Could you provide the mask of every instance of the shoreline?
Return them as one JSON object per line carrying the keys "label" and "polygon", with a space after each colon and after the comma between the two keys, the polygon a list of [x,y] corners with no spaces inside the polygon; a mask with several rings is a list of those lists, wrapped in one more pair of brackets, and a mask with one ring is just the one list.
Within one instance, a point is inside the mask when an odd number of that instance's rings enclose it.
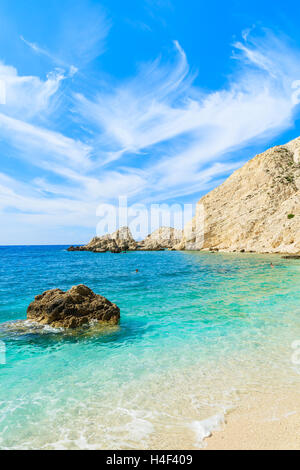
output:
{"label": "shoreline", "polygon": [[242,398],[241,402],[233,410],[229,412],[225,418],[225,424],[220,427],[218,431],[213,431],[212,435],[204,441],[204,450],[299,450],[300,446],[300,411],[298,406],[300,399],[300,392],[295,389],[282,394],[275,395],[269,392],[254,392]]}
{"label": "shoreline", "polygon": [[[295,387],[287,390],[284,388],[275,392],[265,391],[250,391],[242,396],[223,413],[212,415],[201,421],[196,420],[188,426],[173,426],[168,429],[168,436],[163,427],[159,428],[149,438],[147,450],[173,450],[196,451],[231,450],[300,450],[300,410],[298,405],[300,397],[300,391]],[[141,450],[145,447],[123,446],[122,450]]]}
{"label": "shoreline", "polygon": [[[161,253],[162,252],[196,253],[211,254],[222,254],[245,255],[262,255],[283,256],[287,256],[291,259],[295,256],[300,256],[300,252],[296,252],[292,251],[288,252],[272,252],[250,251],[236,251],[224,249],[212,250],[208,249],[196,250],[179,250],[169,249],[155,250],[139,249],[137,250],[127,250],[127,253],[138,253],[149,252],[153,253],[157,252]],[[0,248],[59,248],[63,248],[67,250],[70,246],[69,244],[55,244],[31,245],[0,245]],[[93,253],[93,251],[89,250],[74,250],[73,252],[88,252]],[[111,253],[108,251],[104,253],[94,253],[96,254],[100,254]],[[84,244],[76,246],[82,247],[86,246]]]}

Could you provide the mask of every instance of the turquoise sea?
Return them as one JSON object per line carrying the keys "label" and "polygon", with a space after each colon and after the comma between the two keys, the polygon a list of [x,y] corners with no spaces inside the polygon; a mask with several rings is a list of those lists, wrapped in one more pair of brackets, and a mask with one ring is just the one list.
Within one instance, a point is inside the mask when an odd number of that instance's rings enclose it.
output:
{"label": "turquoise sea", "polygon": [[[201,446],[208,427],[218,424],[232,407],[236,406],[241,397],[253,391],[271,390],[284,392],[300,386],[300,368],[292,362],[292,343],[300,338],[300,261],[284,260],[277,255],[219,254],[191,252],[143,252],[120,254],[67,253],[66,247],[46,246],[40,247],[0,247],[0,338],[3,358],[6,349],[5,364],[0,365],[0,449],[106,449],[181,448],[183,436],[196,448]],[[81,282],[115,303],[121,308],[121,326],[100,330],[88,330],[76,335],[48,328],[37,329],[26,323],[13,323],[26,318],[26,308],[36,295],[52,288],[68,289]],[[271,260],[276,268],[269,268]]]}

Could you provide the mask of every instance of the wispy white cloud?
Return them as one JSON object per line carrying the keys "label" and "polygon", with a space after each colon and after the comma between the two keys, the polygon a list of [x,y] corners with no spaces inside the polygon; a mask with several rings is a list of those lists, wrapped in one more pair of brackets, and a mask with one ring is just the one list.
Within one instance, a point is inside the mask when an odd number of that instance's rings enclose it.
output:
{"label": "wispy white cloud", "polygon": [[[51,242],[58,243],[66,243],[68,239],[76,241],[74,234],[75,226],[81,225],[80,233],[84,230],[96,225],[96,205],[88,201],[84,201],[79,198],[73,197],[65,197],[61,195],[55,198],[51,197],[47,194],[40,193],[37,182],[25,183],[21,183],[15,179],[0,173],[0,208],[1,226],[6,228],[0,233],[0,243],[13,244],[47,243]],[[77,234],[77,243],[84,241],[81,234]]]}
{"label": "wispy white cloud", "polygon": [[[36,77],[21,77],[14,68],[0,65],[0,72],[8,81],[8,92],[11,99],[9,107],[0,109],[0,138],[16,149],[15,156],[41,168],[41,174],[25,184],[1,175],[0,179],[1,193],[0,209],[4,215],[7,208],[13,208],[23,214],[29,214],[28,223],[36,224],[38,217],[50,226],[56,223],[63,227],[94,224],[96,207],[100,202],[115,201],[119,195],[127,195],[131,201],[150,203],[190,196],[209,190],[244,162],[243,154],[233,159],[231,154],[259,138],[267,141],[271,135],[281,132],[293,123],[295,108],[293,82],[300,78],[300,61],[298,52],[293,50],[283,41],[268,33],[258,38],[248,31],[243,40],[234,44],[235,71],[222,89],[208,92],[200,89],[201,75],[197,76],[190,68],[185,52],[177,41],[174,42],[175,60],[166,63],[160,58],[141,67],[135,77],[112,87],[110,82],[99,90],[89,90],[89,97],[75,92],[72,96],[74,105],[72,111],[76,132],[81,125],[87,130],[89,138],[87,143],[57,130],[57,115],[48,111],[56,108],[56,101],[61,91],[61,83],[68,78],[61,72],[56,72],[43,81]],[[82,51],[82,58],[90,47],[94,51],[90,58],[100,49],[86,43]],[[39,122],[41,114],[48,117],[44,123]],[[98,44],[99,36],[92,39]]]}
{"label": "wispy white cloud", "polygon": [[20,39],[30,50],[36,54],[44,57],[57,66],[65,70],[68,76],[74,76],[80,69],[81,73],[87,65],[106,51],[106,40],[111,27],[111,22],[107,16],[102,6],[90,0],[78,0],[75,2],[69,2],[62,6],[61,15],[58,14],[55,34],[51,37],[50,46],[42,46],[35,41],[20,35]]}
{"label": "wispy white cloud", "polygon": [[81,168],[89,166],[89,155],[91,148],[79,141],[76,141],[59,133],[33,125],[24,121],[9,117],[0,113],[0,135],[4,136],[6,140],[20,151],[19,158],[30,158],[31,163],[37,166],[46,166],[52,168],[52,161],[65,159],[67,163]]}
{"label": "wispy white cloud", "polygon": [[[216,170],[222,168],[215,164],[223,161],[228,153],[256,139],[285,129],[292,123],[295,104],[292,99],[292,83],[300,74],[300,62],[299,55],[284,43],[267,31],[264,36],[252,38],[250,32],[243,42],[237,42],[234,46],[239,66],[225,88],[218,91],[205,93],[193,84],[195,77],[190,71],[186,56],[179,43],[175,42],[177,57],[176,63],[162,66],[159,60],[143,67],[137,77],[120,85],[111,92],[97,94],[94,100],[89,100],[77,94],[77,112],[81,113],[98,131],[100,135],[98,142],[109,143],[111,151],[108,155],[102,154],[102,163],[106,164],[121,158],[122,165],[126,165],[127,156],[131,159],[134,153],[139,160],[139,165],[146,169],[150,183],[144,190],[156,195],[169,191],[175,194],[188,194],[201,191],[202,176]],[[234,167],[230,161],[227,165],[228,171]],[[210,169],[207,173],[207,165],[211,165]]]}
{"label": "wispy white cloud", "polygon": [[53,54],[46,49],[41,47],[37,44],[29,41],[27,40],[21,35],[20,37],[21,41],[25,44],[34,52],[39,55],[45,56],[47,58],[52,62],[57,65],[63,68],[68,70],[68,76],[72,77],[78,72],[78,68],[73,65],[68,64],[66,63],[58,57]]}
{"label": "wispy white cloud", "polygon": [[57,50],[54,54],[59,57],[65,62],[73,65],[79,69],[83,69],[85,66],[105,52],[106,48],[106,40],[112,24],[100,4],[89,0],[78,0],[75,2],[71,2],[69,8],[65,10],[58,26],[60,32],[57,37]]}
{"label": "wispy white cloud", "polygon": [[77,168],[86,169],[90,164],[89,158],[92,148],[78,140],[66,136],[59,132],[49,129],[54,123],[58,114],[58,99],[60,95],[60,86],[65,77],[59,70],[49,74],[44,81],[37,76],[21,76],[15,68],[0,63],[0,78],[5,84],[6,104],[1,106],[0,119],[0,138],[17,150],[15,154],[16,158],[28,160],[33,165],[41,167],[46,166],[51,167],[52,163],[64,161],[66,165],[77,166]]}
{"label": "wispy white cloud", "polygon": [[46,81],[34,76],[20,76],[15,68],[4,64],[0,61],[0,79],[5,83],[6,93],[6,103],[3,109],[7,115],[18,117],[22,116],[23,119],[30,119],[37,116],[41,113],[48,115],[55,110],[54,106],[56,103],[55,97],[59,89],[61,83],[65,78],[64,74],[58,70],[48,74]]}
{"label": "wispy white cloud", "polygon": [[[135,78],[106,94],[98,94],[93,102],[80,95],[76,95],[77,103],[77,112],[81,113],[85,119],[97,126],[102,133],[102,142],[109,142],[112,149],[117,148],[116,152],[111,152],[109,159],[113,160],[127,152],[137,152],[150,146],[175,137],[179,134],[197,127],[201,123],[192,121],[195,115],[194,110],[195,105],[185,94],[190,86],[193,76],[189,76],[189,69],[186,56],[179,43],[175,40],[174,44],[178,55],[176,63],[172,66],[161,66],[158,59],[151,64],[143,67],[139,75]],[[181,105],[176,106],[176,100],[182,100]]]}
{"label": "wispy white cloud", "polygon": [[22,42],[31,49],[32,49],[32,51],[40,55],[42,55],[46,57],[52,61],[56,63],[62,64],[61,60],[54,55],[50,53],[47,49],[43,48],[37,44],[33,42],[31,42],[25,39],[23,35],[21,35],[20,38]]}

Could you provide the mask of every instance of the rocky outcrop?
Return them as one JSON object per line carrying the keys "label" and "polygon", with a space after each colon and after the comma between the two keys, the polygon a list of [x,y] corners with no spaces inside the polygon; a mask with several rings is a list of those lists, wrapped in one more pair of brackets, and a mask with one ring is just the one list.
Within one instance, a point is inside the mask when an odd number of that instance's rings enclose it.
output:
{"label": "rocky outcrop", "polygon": [[166,249],[174,249],[175,245],[177,245],[182,238],[183,233],[182,231],[167,227],[163,227],[155,231],[144,240],[140,242],[136,242],[133,238],[130,229],[127,227],[123,227],[111,235],[107,235],[93,238],[87,245],[77,247],[71,246],[67,251],[90,251],[96,253],[106,253],[104,252],[120,253],[126,251],[162,251]]}
{"label": "rocky outcrop", "polygon": [[55,328],[69,328],[74,329],[90,323],[104,323],[116,325],[120,320],[120,311],[118,307],[105,298],[96,294],[90,289],[82,284],[71,288],[69,291],[65,292],[59,289],[49,290],[38,296],[35,299],[29,306],[27,310],[27,319],[38,323],[42,325],[49,325]]}
{"label": "rocky outcrop", "polygon": [[207,250],[214,251],[300,254],[300,138],[285,145],[274,147],[255,157],[234,173],[221,185],[202,198],[198,203],[195,217],[186,225],[183,235],[180,231],[165,227],[161,228],[139,243],[134,240],[128,228],[124,228],[111,235],[95,238],[87,245],[83,247],[70,247],[69,251],[92,251],[99,253],[110,251],[117,253],[121,251],[138,250],[155,251],[168,249],[173,250]]}
{"label": "rocky outcrop", "polygon": [[138,244],[138,249],[146,251],[161,251],[167,249],[172,250],[182,239],[183,231],[168,227],[162,227],[146,237],[147,238]]}
{"label": "rocky outcrop", "polygon": [[179,249],[198,250],[202,249],[207,250],[241,252],[300,253],[300,138],[287,144],[270,149],[257,156],[231,175],[224,183],[202,198],[198,203],[196,217],[185,227],[183,240],[175,247]]}
{"label": "rocky outcrop", "polygon": [[120,253],[123,251],[136,251],[137,247],[137,244],[133,238],[131,233],[128,227],[123,227],[114,233],[100,237],[95,237],[86,245],[81,247],[77,247],[71,246],[67,251],[90,251],[96,253],[106,253],[104,252]]}
{"label": "rocky outcrop", "polygon": [[87,251],[85,247],[86,246],[72,246],[74,245],[71,246],[66,250],[70,252],[81,251]]}

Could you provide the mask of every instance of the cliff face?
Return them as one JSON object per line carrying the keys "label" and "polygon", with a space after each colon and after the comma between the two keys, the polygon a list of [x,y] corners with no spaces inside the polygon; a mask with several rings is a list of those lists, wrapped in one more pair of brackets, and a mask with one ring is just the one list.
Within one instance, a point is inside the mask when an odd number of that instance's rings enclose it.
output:
{"label": "cliff face", "polygon": [[173,249],[175,245],[179,243],[182,239],[183,235],[183,231],[169,227],[161,227],[155,231],[151,234],[147,236],[145,240],[139,243],[138,249],[148,251],[152,251],[168,249]]}
{"label": "cliff face", "polygon": [[185,228],[183,240],[176,249],[215,249],[225,251],[243,251],[293,253],[300,253],[300,137],[288,144],[270,149],[254,158],[234,173],[220,186],[202,198],[198,203],[196,216]]}

